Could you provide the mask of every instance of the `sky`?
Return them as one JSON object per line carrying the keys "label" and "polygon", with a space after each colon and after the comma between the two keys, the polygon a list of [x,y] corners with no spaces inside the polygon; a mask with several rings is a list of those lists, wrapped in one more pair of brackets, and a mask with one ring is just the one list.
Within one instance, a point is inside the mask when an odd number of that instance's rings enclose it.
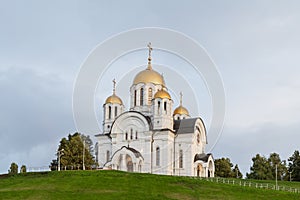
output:
{"label": "sky", "polygon": [[[267,156],[273,152],[279,153],[282,159],[288,159],[294,151],[300,149],[300,78],[300,62],[299,58],[300,48],[300,1],[187,1],[180,3],[172,1],[67,1],[32,1],[0,0],[0,164],[0,173],[6,173],[12,161],[20,165],[25,164],[28,168],[43,169],[48,167],[56,152],[60,139],[76,131],[72,108],[72,98],[74,83],[82,65],[92,50],[108,38],[121,32],[136,28],[151,27],[167,28],[184,33],[202,45],[216,65],[222,78],[226,96],[226,115],[221,136],[212,152],[215,158],[229,157],[234,164],[238,164],[244,174],[249,171],[251,160],[257,153]],[[134,76],[146,63],[147,50],[145,49],[120,58],[111,65],[110,70],[130,67],[131,72],[120,81],[124,87],[118,87],[117,92],[124,101],[125,107],[129,107],[129,87]],[[112,78],[121,79],[117,73],[100,80],[95,96],[95,112],[101,125],[102,118],[102,106],[107,96],[111,94]],[[177,57],[164,52],[153,50],[153,59],[167,68],[157,66],[156,71],[175,68],[177,73],[187,64]],[[211,104],[208,91],[203,82],[199,81],[199,87],[204,93],[200,95],[199,110],[190,109],[193,115],[202,117],[207,125],[211,119]],[[166,84],[170,83],[170,88],[178,86],[165,70]],[[193,86],[194,74],[186,72],[184,76],[189,84]],[[169,89],[174,97],[174,105],[178,105],[178,90]],[[186,108],[190,106],[186,99]]]}

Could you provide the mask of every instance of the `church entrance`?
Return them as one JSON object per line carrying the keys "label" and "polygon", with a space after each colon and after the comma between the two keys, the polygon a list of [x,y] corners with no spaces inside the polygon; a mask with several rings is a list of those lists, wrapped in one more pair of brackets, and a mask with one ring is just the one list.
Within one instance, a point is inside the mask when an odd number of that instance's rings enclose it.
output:
{"label": "church entrance", "polygon": [[202,174],[203,168],[201,164],[198,164],[197,169],[197,177],[202,177]]}
{"label": "church entrance", "polygon": [[133,164],[132,159],[127,153],[126,158],[127,171],[129,172],[133,172]]}

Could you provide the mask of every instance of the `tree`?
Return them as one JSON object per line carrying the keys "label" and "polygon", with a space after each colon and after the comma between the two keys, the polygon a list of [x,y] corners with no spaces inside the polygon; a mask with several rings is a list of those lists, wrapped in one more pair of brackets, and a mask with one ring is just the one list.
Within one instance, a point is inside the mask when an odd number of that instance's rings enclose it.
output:
{"label": "tree", "polygon": [[25,165],[22,165],[20,171],[20,173],[26,173],[27,171],[27,169]]}
{"label": "tree", "polygon": [[232,177],[238,178],[242,178],[243,176],[243,175],[240,171],[238,165],[236,164],[232,170]]}
{"label": "tree", "polygon": [[262,180],[271,179],[272,175],[271,169],[267,159],[259,154],[256,155],[256,156],[252,158],[253,164],[250,168],[250,172],[249,175],[247,172],[246,176],[247,178],[252,179],[257,179]]}
{"label": "tree", "polygon": [[283,179],[287,173],[286,162],[285,160],[281,161],[279,154],[275,153],[271,153],[268,159],[269,166],[272,174],[272,177],[269,178],[273,179],[271,180],[276,179],[276,165],[277,167],[277,180],[283,180]]}
{"label": "tree", "polygon": [[9,174],[13,175],[18,173],[18,165],[17,164],[13,162],[14,163],[11,163],[10,169],[8,171]]}
{"label": "tree", "polygon": [[53,159],[52,162],[51,162],[49,167],[51,171],[56,171],[58,168],[58,160],[57,159]]}
{"label": "tree", "polygon": [[[60,144],[58,148],[58,152],[62,152],[60,155],[60,164],[61,169],[66,169],[70,170],[75,169],[83,169],[83,157],[84,159],[84,165],[86,169],[91,169],[96,163],[93,156],[92,155],[93,149],[93,145],[92,141],[89,136],[86,136],[82,134],[78,133],[74,133],[73,135],[69,134],[67,138],[62,138],[60,142]],[[58,157],[59,155],[57,153],[57,159],[52,161],[50,165],[51,170],[56,170],[58,165]]]}
{"label": "tree", "polygon": [[215,176],[218,177],[223,177],[227,178],[232,177],[232,172],[231,168],[233,165],[230,161],[230,159],[228,158],[222,158],[220,159],[215,159]]}
{"label": "tree", "polygon": [[288,162],[289,160],[288,168],[288,172],[291,173],[291,179],[294,181],[300,181],[300,157],[299,152],[300,151],[296,150],[295,151],[291,157],[289,157]]}
{"label": "tree", "polygon": [[274,180],[276,177],[276,167],[277,169],[277,180],[281,180],[285,178],[287,173],[286,162],[285,160],[281,161],[279,154],[275,153],[271,153],[268,159],[265,157],[258,154],[254,157],[252,158],[253,164],[250,168],[250,173],[248,174],[249,173],[246,174],[247,178],[251,179],[268,180]]}

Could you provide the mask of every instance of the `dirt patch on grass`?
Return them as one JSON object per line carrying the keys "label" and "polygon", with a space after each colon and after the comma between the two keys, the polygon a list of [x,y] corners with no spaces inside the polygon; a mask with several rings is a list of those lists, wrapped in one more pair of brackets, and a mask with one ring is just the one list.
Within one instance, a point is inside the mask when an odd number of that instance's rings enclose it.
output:
{"label": "dirt patch on grass", "polygon": [[193,200],[198,199],[193,197],[192,197],[188,195],[186,195],[179,193],[169,193],[164,195],[168,198],[179,200]]}

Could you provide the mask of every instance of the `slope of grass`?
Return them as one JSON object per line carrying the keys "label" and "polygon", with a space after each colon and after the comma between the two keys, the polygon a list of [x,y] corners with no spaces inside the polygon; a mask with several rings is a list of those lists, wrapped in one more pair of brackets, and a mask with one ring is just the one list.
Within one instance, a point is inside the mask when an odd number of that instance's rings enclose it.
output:
{"label": "slope of grass", "polygon": [[0,199],[231,199],[295,199],[300,199],[300,194],[269,190],[259,189],[223,184],[219,184],[202,180],[183,177],[161,176],[157,175],[145,174],[128,173],[116,171],[63,171],[59,172],[27,173],[9,177],[0,177]]}

